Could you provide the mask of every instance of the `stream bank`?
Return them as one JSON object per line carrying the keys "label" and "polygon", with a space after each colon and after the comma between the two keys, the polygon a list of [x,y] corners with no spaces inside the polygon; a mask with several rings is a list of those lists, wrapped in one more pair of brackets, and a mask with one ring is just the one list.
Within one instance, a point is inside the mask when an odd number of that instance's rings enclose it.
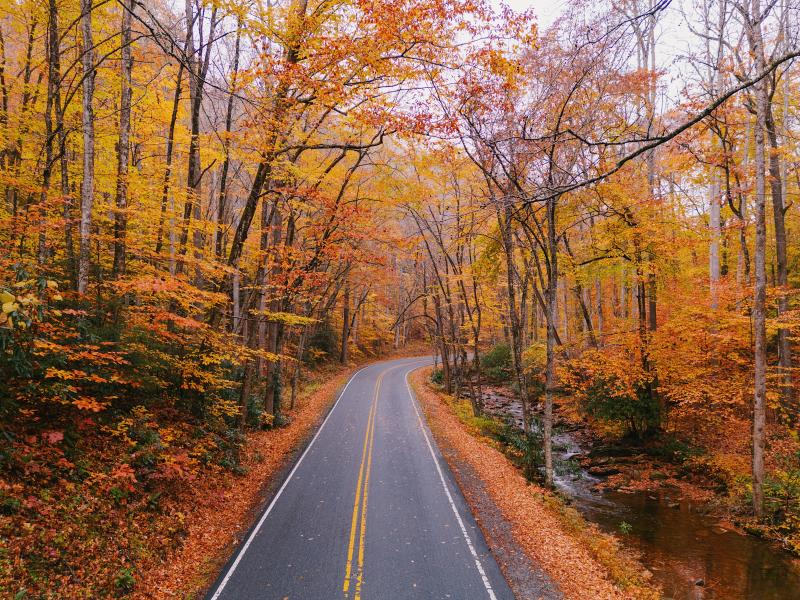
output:
{"label": "stream bank", "polygon": [[[595,523],[604,531],[615,534],[638,553],[667,598],[675,600],[787,600],[800,598],[800,562],[771,542],[739,532],[736,527],[712,514],[714,492],[680,480],[666,463],[653,465],[652,458],[638,451],[600,443],[588,428],[559,422],[554,436],[555,480],[557,488],[587,520]],[[486,387],[483,396],[486,413],[518,427],[522,425],[521,405],[506,389]]]}

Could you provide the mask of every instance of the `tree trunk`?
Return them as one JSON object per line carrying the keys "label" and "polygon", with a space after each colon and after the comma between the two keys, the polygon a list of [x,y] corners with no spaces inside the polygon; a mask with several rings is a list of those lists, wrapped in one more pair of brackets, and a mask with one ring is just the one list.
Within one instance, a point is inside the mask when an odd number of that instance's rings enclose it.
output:
{"label": "tree trunk", "polygon": [[230,136],[232,129],[234,102],[236,89],[240,55],[240,43],[242,27],[242,22],[240,18],[237,22],[236,36],[234,46],[234,53],[230,87],[226,111],[225,126],[225,135],[223,143],[224,157],[220,178],[220,185],[218,199],[215,247],[215,254],[217,259],[221,259],[224,253],[224,227],[227,196],[227,183],[230,164]]}
{"label": "tree trunk", "polygon": [[[771,102],[767,101],[765,109],[765,123],[771,151],[769,155],[769,181],[772,203],[775,238],[776,280],[777,286],[781,288],[777,303],[779,316],[785,313],[789,310],[787,294],[788,290],[788,272],[787,245],[785,221],[785,210],[783,195],[783,186],[779,150],[779,145]],[[778,329],[779,355],[779,364],[781,368],[781,395],[785,406],[791,406],[793,397],[791,345],[788,328],[782,327]]]}
{"label": "tree trunk", "polygon": [[604,315],[603,292],[601,278],[599,276],[595,278],[596,300],[597,324],[597,333],[598,343],[601,347],[603,345]]}
{"label": "tree trunk", "polygon": [[305,346],[308,335],[308,328],[307,326],[303,328],[298,341],[297,351],[295,357],[296,362],[292,377],[290,403],[289,409],[291,410],[295,408],[299,384],[299,381],[302,369]]}
{"label": "tree trunk", "polygon": [[341,345],[339,361],[341,364],[346,365],[348,360],[348,340],[350,333],[350,288],[349,284],[346,284],[344,289],[343,304],[343,320],[341,338]]}
{"label": "tree trunk", "polygon": [[523,369],[522,360],[521,336],[523,335],[521,328],[516,298],[516,280],[514,260],[515,249],[512,220],[512,207],[506,202],[502,216],[498,214],[499,223],[501,230],[501,237],[506,261],[509,325],[511,337],[513,367],[519,390],[522,407],[523,427],[525,432],[530,431],[529,400],[527,387]]}
{"label": "tree trunk", "polygon": [[[712,167],[714,170],[711,183],[709,186],[709,195],[708,199],[709,203],[710,235],[711,237],[709,245],[709,276],[711,291],[711,309],[718,309],[718,291],[720,275],[720,248],[721,226],[721,214],[719,198],[719,178],[715,167]],[[716,139],[715,135],[712,140]]]}
{"label": "tree trunk", "polygon": [[584,297],[585,291],[581,285],[582,284],[577,283],[574,289],[575,297],[578,303],[578,307],[582,318],[586,328],[586,333],[588,337],[589,345],[593,348],[598,348],[598,343],[592,322],[589,306],[591,306],[591,301],[587,302]]}
{"label": "tree trunk", "polygon": [[[755,254],[754,259],[755,283],[752,313],[754,332],[754,380],[752,482],[754,514],[759,518],[763,516],[764,454],[765,447],[767,342],[766,335],[766,290],[767,286],[766,269],[766,226],[765,137],[768,97],[767,82],[763,79],[755,84],[756,123],[754,132],[755,144]],[[760,72],[765,68],[765,63],[761,23],[760,0],[753,0],[751,7],[752,13],[745,16],[745,28],[752,55],[755,59],[756,70]]]}
{"label": "tree trunk", "polygon": [[164,176],[162,182],[162,189],[161,206],[155,253],[160,254],[163,246],[164,228],[168,202],[172,164],[174,149],[174,140],[175,130],[179,108],[181,92],[182,77],[184,69],[183,62],[180,63],[178,71],[168,132],[166,151]]}
{"label": "tree trunk", "polygon": [[132,90],[132,71],[133,63],[131,47],[131,32],[132,12],[135,6],[135,0],[127,0],[123,3],[122,14],[121,39],[121,81],[120,104],[119,137],[117,151],[117,174],[115,208],[114,243],[114,254],[112,270],[112,277],[116,278],[125,274],[126,268],[126,244],[127,228],[129,160]]}
{"label": "tree trunk", "polygon": [[556,392],[555,359],[555,346],[556,334],[555,327],[557,311],[558,261],[557,255],[556,214],[557,198],[551,198],[546,204],[547,220],[547,237],[548,241],[546,307],[549,317],[547,321],[545,384],[545,401],[543,423],[543,437],[545,460],[545,477],[546,485],[553,486],[552,434],[554,397]]}
{"label": "tree trunk", "polygon": [[[750,282],[750,255],[747,243],[747,194],[740,191],[740,201],[738,213],[739,227],[739,247],[737,261],[737,269],[736,278],[738,290],[741,291],[744,286],[749,286]],[[747,172],[748,167],[751,125],[749,117],[745,123],[744,144],[742,159],[742,165],[743,171]],[[736,309],[741,311],[743,299],[737,294],[736,305]]]}
{"label": "tree trunk", "polygon": [[[271,412],[274,416],[274,422],[276,426],[281,425],[283,420],[282,408],[283,376],[283,362],[279,357],[273,365],[271,386],[267,386],[267,395],[271,397],[271,401],[267,403],[271,409]],[[275,353],[280,356],[283,349],[285,330],[285,324],[281,322],[276,323],[275,344]]]}
{"label": "tree trunk", "polygon": [[[590,346],[594,348],[598,348],[598,343],[592,322],[589,307],[592,304],[590,299],[588,303],[584,298],[584,289],[580,282],[576,280],[575,286],[573,290],[578,304],[578,308],[580,316],[585,324],[588,338]],[[567,235],[563,235],[564,246],[570,257],[574,262],[574,256]]]}
{"label": "tree trunk", "polygon": [[442,370],[445,393],[451,394],[453,390],[453,379],[451,369],[449,348],[445,336],[443,314],[441,308],[441,300],[437,291],[433,296],[435,315],[436,331],[440,346],[440,351],[442,363]]}
{"label": "tree trunk", "polygon": [[93,103],[95,77],[92,23],[92,0],[81,0],[81,25],[83,50],[82,59],[83,74],[82,89],[83,163],[83,177],[81,188],[77,290],[79,294],[85,294],[88,287],[90,264],[90,240],[94,194],[94,178],[95,170],[94,163],[95,141]]}
{"label": "tree trunk", "polygon": [[63,202],[62,212],[64,221],[64,235],[66,262],[67,271],[74,289],[77,289],[77,271],[75,259],[73,236],[73,196],[70,188],[67,149],[67,131],[64,121],[65,106],[62,105],[61,86],[58,85],[54,99],[56,122],[56,129],[58,133],[60,176],[60,189]]}
{"label": "tree trunk", "polygon": [[[190,221],[194,218],[196,222],[201,216],[201,198],[202,176],[199,140],[200,126],[200,118],[205,80],[207,74],[217,21],[217,6],[213,6],[204,55],[199,61],[196,56],[197,52],[202,52],[203,48],[194,49],[194,29],[198,16],[194,14],[192,0],[187,0],[185,7],[187,30],[185,54],[189,79],[190,101],[190,138],[187,175],[187,196],[184,209],[179,251],[184,258],[187,250]],[[196,225],[193,237],[193,244],[195,248],[195,277],[197,285],[202,284],[202,274],[199,263],[204,243],[204,237],[201,228]],[[177,267],[181,273],[185,265],[182,260]]]}
{"label": "tree trunk", "polygon": [[657,283],[655,274],[652,271],[648,273],[647,283],[648,322],[649,330],[654,333],[657,329]]}
{"label": "tree trunk", "polygon": [[45,161],[42,176],[42,188],[39,195],[38,234],[37,263],[41,266],[45,265],[49,256],[47,245],[47,222],[48,194],[51,181],[54,160],[53,141],[57,132],[54,128],[53,119],[56,97],[60,83],[60,36],[58,24],[58,8],[55,0],[50,0],[48,8],[47,51],[47,93],[45,113]]}

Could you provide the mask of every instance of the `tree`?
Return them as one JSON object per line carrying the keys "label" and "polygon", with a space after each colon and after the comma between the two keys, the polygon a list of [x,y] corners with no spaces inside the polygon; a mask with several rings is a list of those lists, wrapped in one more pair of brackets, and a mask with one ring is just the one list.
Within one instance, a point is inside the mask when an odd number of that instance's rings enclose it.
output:
{"label": "tree", "polygon": [[[754,87],[756,119],[754,127],[755,147],[755,250],[754,260],[755,282],[753,304],[754,356],[753,452],[752,459],[753,491],[753,508],[756,516],[762,517],[764,508],[764,466],[767,370],[766,345],[766,291],[767,287],[766,270],[766,181],[765,134],[767,126],[767,106],[769,102],[767,82],[763,77]],[[761,25],[764,18],[759,0],[752,0],[746,5],[739,4],[737,8],[741,12],[750,49],[758,72],[765,70],[766,66]]]}
{"label": "tree", "polygon": [[127,225],[128,195],[128,177],[130,141],[132,92],[132,72],[133,68],[131,27],[132,19],[132,14],[135,8],[134,0],[129,0],[122,8],[121,43],[121,62],[120,77],[121,83],[119,121],[119,133],[117,145],[117,176],[115,206],[114,245],[114,258],[112,270],[112,277],[119,277],[125,274],[126,266],[126,247]]}
{"label": "tree", "polygon": [[90,271],[90,240],[94,199],[95,151],[95,138],[93,105],[95,70],[94,48],[92,22],[92,0],[82,0],[80,5],[81,15],[82,50],[81,61],[83,70],[82,91],[83,164],[83,177],[81,185],[79,240],[79,256],[77,290],[80,294],[85,294],[88,288]]}

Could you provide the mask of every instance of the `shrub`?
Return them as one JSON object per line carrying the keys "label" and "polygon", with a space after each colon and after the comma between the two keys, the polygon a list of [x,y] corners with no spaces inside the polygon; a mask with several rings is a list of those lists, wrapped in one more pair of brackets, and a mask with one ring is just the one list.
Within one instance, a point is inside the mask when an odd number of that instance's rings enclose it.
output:
{"label": "shrub", "polygon": [[638,365],[626,357],[610,357],[596,351],[585,352],[581,359],[573,361],[566,366],[564,377],[565,388],[574,394],[583,412],[592,418],[622,426],[626,435],[639,439],[659,429],[662,415],[657,397],[652,392],[653,384]]}
{"label": "shrub", "polygon": [[796,554],[800,554],[800,468],[791,470],[777,470],[768,477],[764,487],[765,503],[767,514],[768,528],[782,539],[787,547]]}
{"label": "shrub", "polygon": [[339,336],[330,323],[326,321],[319,324],[311,336],[309,337],[304,355],[304,362],[311,365],[315,365],[324,360],[326,357],[335,355],[339,348]]}
{"label": "shrub", "polygon": [[117,574],[115,578],[114,583],[119,595],[125,595],[132,591],[135,585],[134,570],[133,568],[122,568]]}
{"label": "shrub", "polygon": [[458,417],[470,430],[479,435],[483,435],[495,438],[504,429],[505,425],[496,418],[488,415],[475,416],[473,409],[472,404],[469,400],[462,400],[448,397],[448,401]]}
{"label": "shrub", "polygon": [[491,381],[501,382],[509,379],[511,374],[512,366],[512,357],[510,345],[503,343],[499,343],[481,357],[481,370],[484,376]]}
{"label": "shrub", "polygon": [[13,515],[19,513],[22,506],[21,501],[17,498],[0,493],[0,514],[7,515]]}
{"label": "shrub", "polygon": [[702,449],[695,447],[673,435],[664,435],[658,443],[648,448],[646,452],[652,456],[674,463],[681,464],[702,454]]}
{"label": "shrub", "polygon": [[584,407],[587,413],[593,417],[601,420],[617,422],[623,424],[626,429],[626,434],[638,438],[653,430],[657,429],[660,421],[659,406],[647,389],[638,386],[632,393],[620,393],[619,383],[613,375],[609,377],[596,377],[586,391]]}
{"label": "shrub", "polygon": [[541,481],[541,470],[544,466],[543,437],[540,423],[534,422],[529,432],[524,432],[513,424],[508,423],[495,434],[495,438],[503,445],[505,453],[523,473],[529,481]]}

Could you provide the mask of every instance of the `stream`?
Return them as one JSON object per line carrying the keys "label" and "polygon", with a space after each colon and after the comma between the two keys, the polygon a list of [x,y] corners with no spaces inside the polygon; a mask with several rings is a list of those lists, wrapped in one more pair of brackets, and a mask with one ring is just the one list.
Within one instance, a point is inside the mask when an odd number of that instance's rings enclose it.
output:
{"label": "stream", "polygon": [[[726,528],[711,515],[705,513],[703,505],[680,498],[678,490],[663,489],[659,492],[638,492],[598,491],[595,486],[602,480],[581,468],[558,469],[558,464],[569,464],[571,458],[585,454],[587,448],[582,448],[576,437],[568,432],[557,432],[553,440],[556,467],[555,483],[582,515],[605,531],[621,537],[625,543],[639,553],[642,563],[653,575],[653,581],[661,587],[665,598],[675,600],[800,600],[800,563],[773,543]],[[484,394],[486,412],[521,425],[521,407],[518,401],[496,390]]]}

